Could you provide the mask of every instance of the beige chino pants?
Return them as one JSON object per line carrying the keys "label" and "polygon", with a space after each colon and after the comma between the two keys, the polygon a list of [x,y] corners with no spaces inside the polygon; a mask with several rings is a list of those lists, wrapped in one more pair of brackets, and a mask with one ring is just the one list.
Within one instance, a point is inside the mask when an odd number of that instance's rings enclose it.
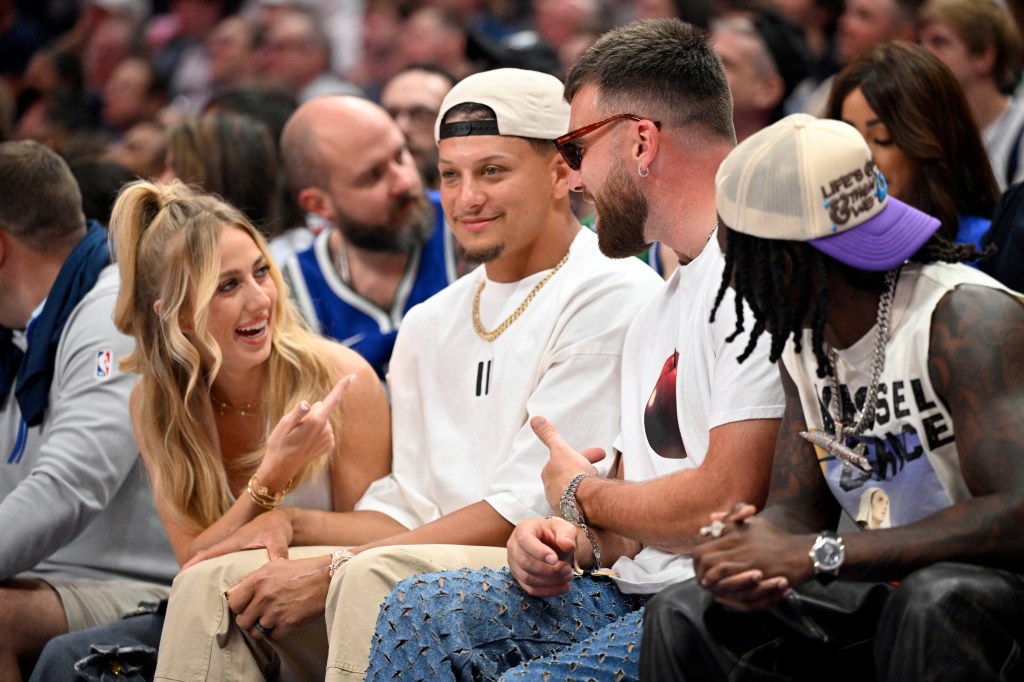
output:
{"label": "beige chino pants", "polygon": [[[311,621],[280,641],[255,640],[236,626],[223,593],[268,561],[265,550],[246,551],[202,562],[179,575],[174,582],[161,641],[156,680],[168,682],[194,682],[198,680],[222,680],[226,682],[249,682],[260,679],[349,681],[363,680],[379,607],[399,581],[418,574],[461,568],[499,568],[506,565],[506,548],[447,545],[411,545],[377,548],[363,553],[342,566],[330,583],[324,618]],[[291,547],[290,558],[297,559],[326,555],[340,548],[334,547]]]}

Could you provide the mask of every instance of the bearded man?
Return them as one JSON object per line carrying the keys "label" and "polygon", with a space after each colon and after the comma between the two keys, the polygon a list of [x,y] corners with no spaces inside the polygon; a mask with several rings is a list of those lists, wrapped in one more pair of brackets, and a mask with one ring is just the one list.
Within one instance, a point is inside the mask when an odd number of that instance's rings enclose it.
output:
{"label": "bearded man", "polygon": [[[660,293],[640,311],[628,330],[622,352],[619,435],[615,442],[617,477],[602,477],[593,463],[602,457],[594,448],[580,452],[569,446],[600,446],[600,442],[583,439],[558,415],[537,410],[531,424],[551,455],[542,472],[547,501],[563,516],[519,521],[507,544],[508,570],[479,569],[435,573],[399,582],[380,611],[367,680],[409,679],[630,680],[638,679],[643,608],[649,596],[695,574],[690,556],[709,514],[766,495],[773,447],[784,403],[781,385],[765,344],[747,351],[747,334],[736,332],[737,305],[731,290],[718,292],[725,260],[716,237],[715,171],[736,142],[727,76],[705,33],[676,19],[639,22],[606,33],[579,59],[568,76],[564,96],[571,104],[569,131],[555,142],[571,172],[569,186],[588,195],[596,204],[598,245],[607,256],[629,259],[655,241],[673,252],[680,265]],[[707,323],[717,300],[721,302],[715,322]],[[739,365],[745,354],[760,360]]]}
{"label": "bearded man", "polygon": [[311,327],[351,347],[367,359],[383,380],[386,373],[400,323],[408,309],[444,288],[457,277],[452,235],[446,228],[437,192],[425,194],[418,170],[400,128],[384,109],[364,99],[351,96],[330,96],[313,99],[294,112],[282,134],[282,154],[288,183],[301,209],[331,225],[309,247],[285,263],[285,273],[298,303]]}

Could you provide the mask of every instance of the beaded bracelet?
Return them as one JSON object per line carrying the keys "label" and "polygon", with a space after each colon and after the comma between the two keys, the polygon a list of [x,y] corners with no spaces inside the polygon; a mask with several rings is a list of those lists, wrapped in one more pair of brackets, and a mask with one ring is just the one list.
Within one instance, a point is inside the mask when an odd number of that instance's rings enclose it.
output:
{"label": "beaded bracelet", "polygon": [[249,479],[247,487],[247,492],[256,504],[268,510],[276,509],[283,501],[285,497],[291,489],[292,482],[290,479],[282,491],[272,494],[267,487],[261,484],[254,473]]}

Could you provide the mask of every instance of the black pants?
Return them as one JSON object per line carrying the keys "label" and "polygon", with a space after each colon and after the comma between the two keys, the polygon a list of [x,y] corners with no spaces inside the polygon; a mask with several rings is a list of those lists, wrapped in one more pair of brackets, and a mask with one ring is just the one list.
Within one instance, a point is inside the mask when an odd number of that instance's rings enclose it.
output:
{"label": "black pants", "polygon": [[800,587],[790,598],[763,612],[750,614],[729,612],[720,606],[693,580],[668,588],[649,601],[645,613],[641,660],[641,679],[660,682],[675,680],[706,682],[725,680],[846,680],[864,682],[875,679],[891,682],[962,680],[1024,680],[1024,579],[1018,574],[964,564],[940,563],[913,573],[897,587],[882,583],[835,582],[827,586],[813,583]]}

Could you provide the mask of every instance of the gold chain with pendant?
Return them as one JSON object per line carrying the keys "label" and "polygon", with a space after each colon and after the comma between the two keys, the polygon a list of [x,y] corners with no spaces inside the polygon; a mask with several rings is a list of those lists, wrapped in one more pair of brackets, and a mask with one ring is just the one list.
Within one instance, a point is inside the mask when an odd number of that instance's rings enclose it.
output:
{"label": "gold chain with pendant", "polygon": [[474,329],[480,338],[488,342],[494,341],[520,317],[538,293],[552,277],[567,261],[569,256],[568,252],[561,260],[542,280],[538,282],[514,311],[497,327],[493,330],[488,330],[484,327],[480,317],[480,301],[482,293],[486,285],[486,279],[482,277],[474,296],[472,316]]}

